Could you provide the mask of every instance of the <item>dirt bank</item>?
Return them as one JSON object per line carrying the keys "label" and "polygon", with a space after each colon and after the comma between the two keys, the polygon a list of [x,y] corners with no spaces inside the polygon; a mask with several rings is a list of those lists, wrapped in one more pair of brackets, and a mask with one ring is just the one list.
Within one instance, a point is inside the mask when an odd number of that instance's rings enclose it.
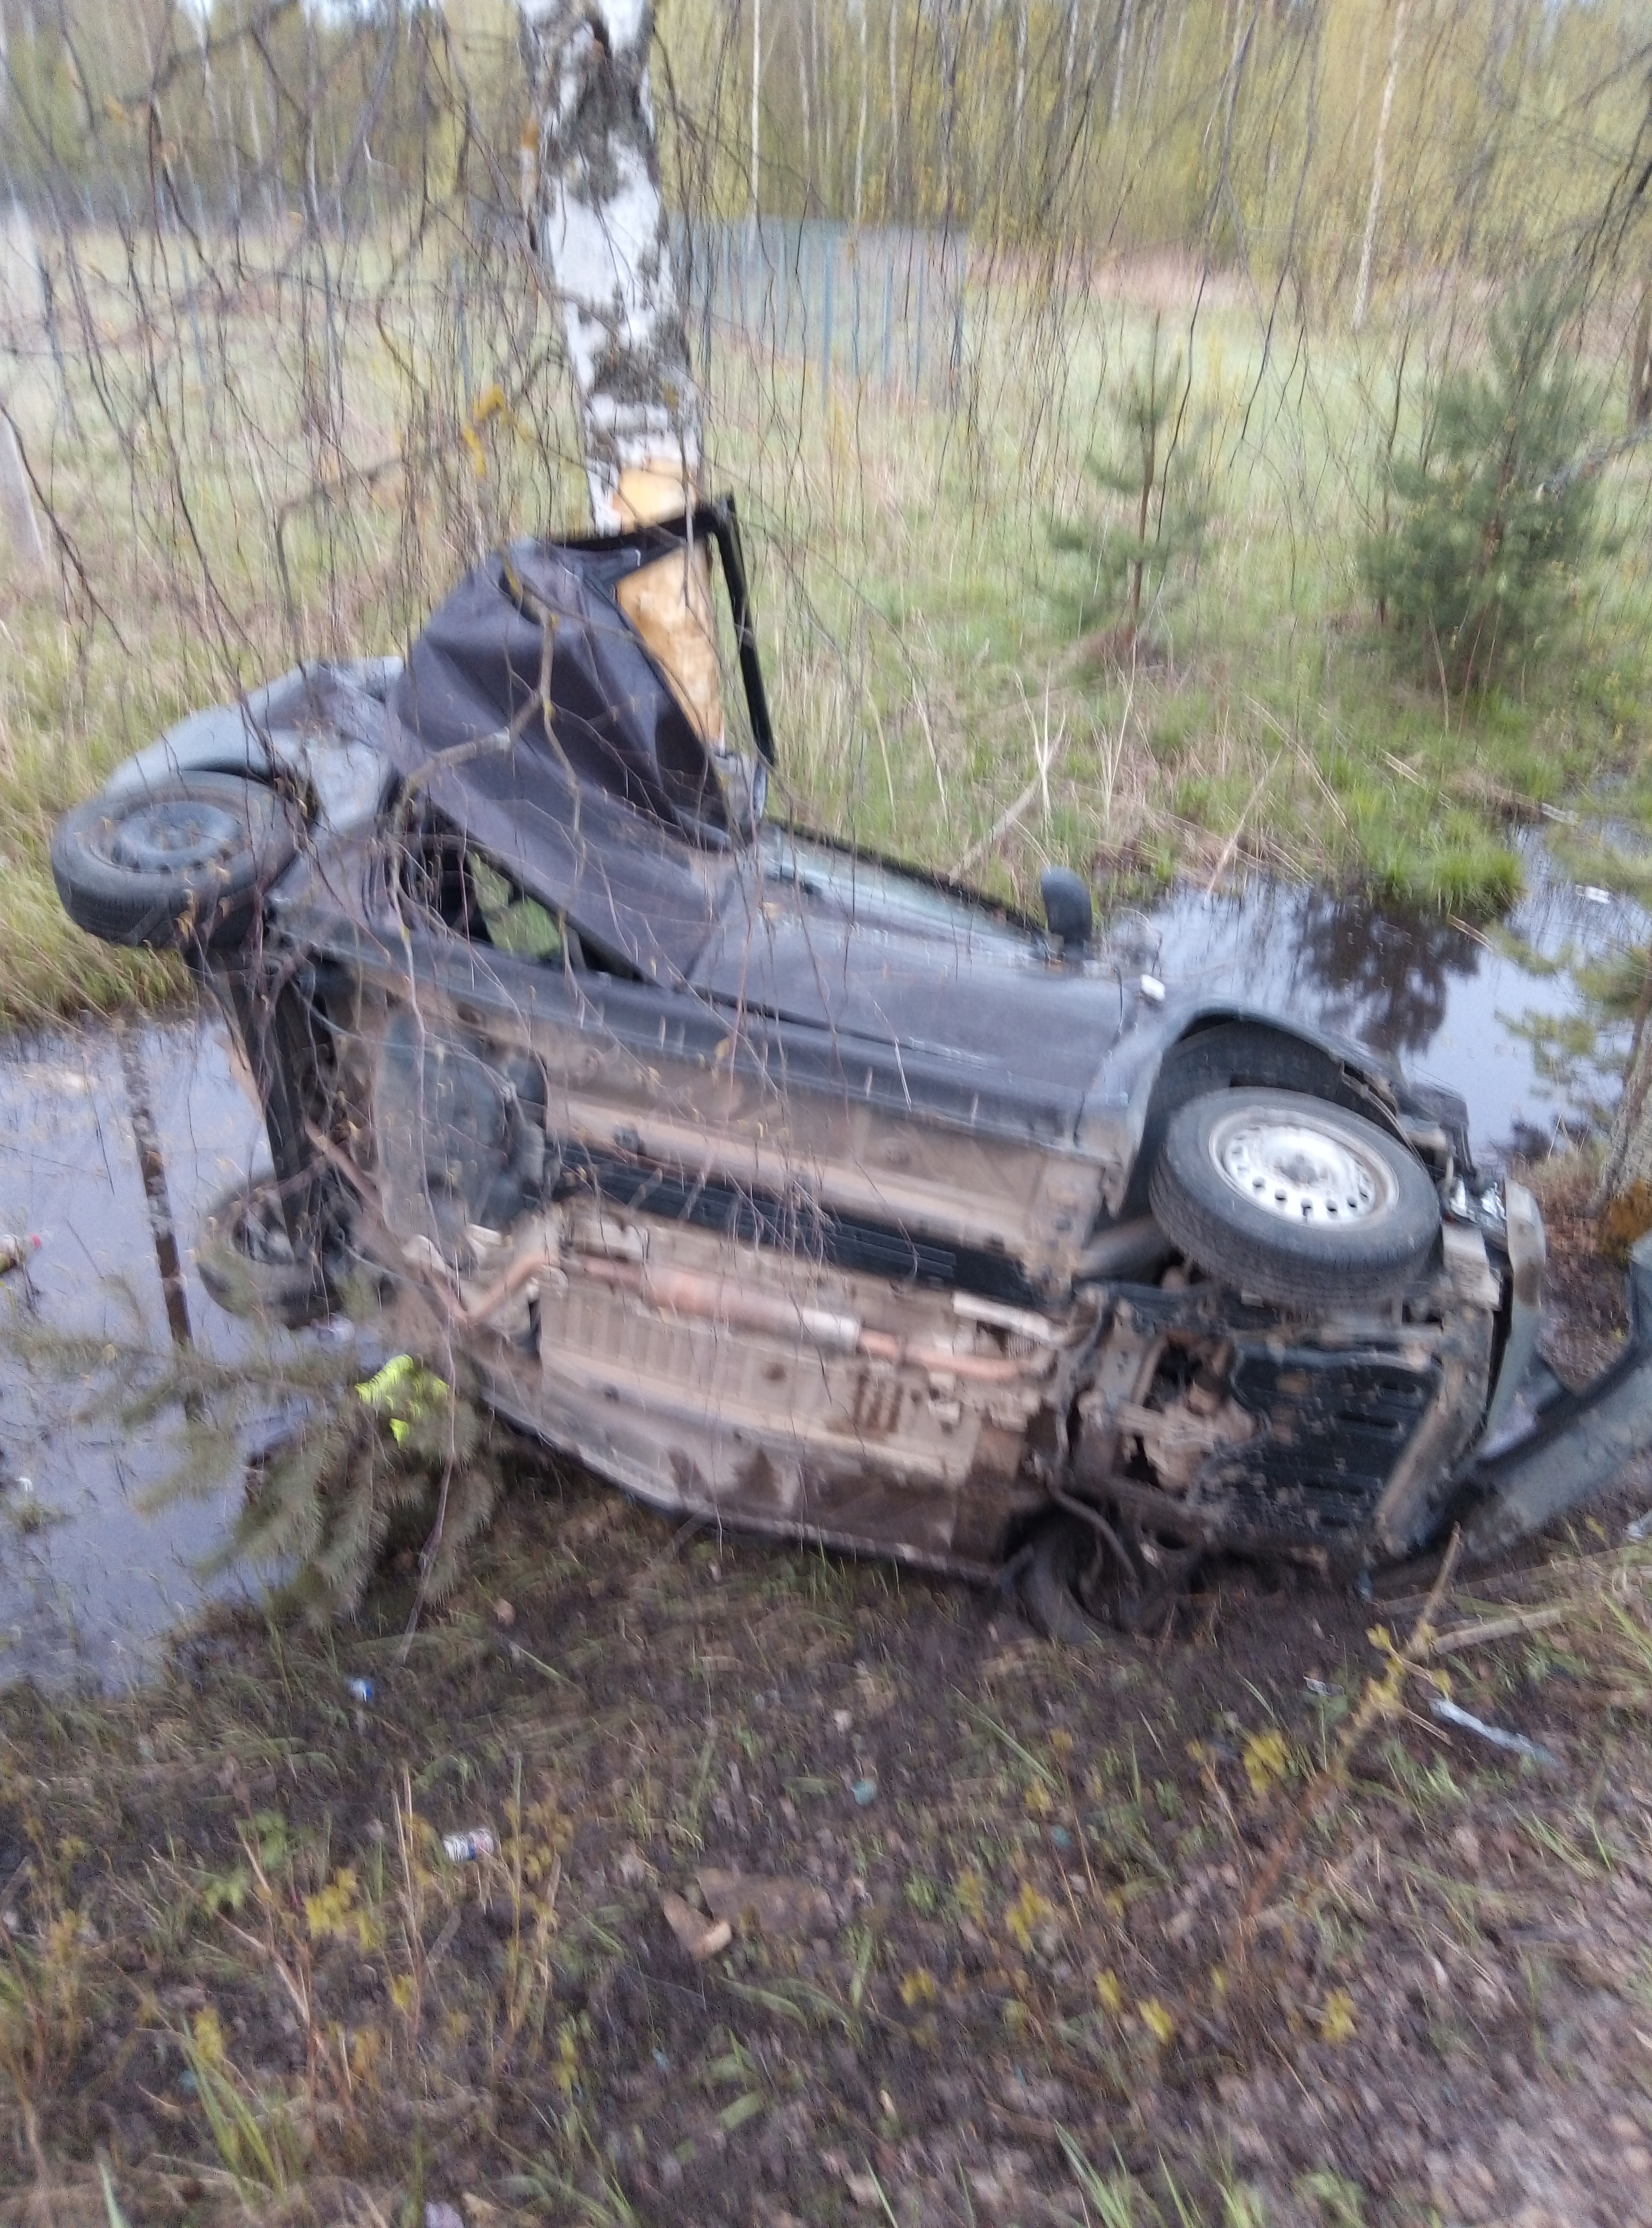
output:
{"label": "dirt bank", "polygon": [[[313,1637],[234,1622],[189,1645],[161,1689],[106,1704],[0,1700],[1,2218],[107,2221],[99,2160],[127,2219],[417,2220],[432,2199],[539,2220],[1025,2220],[1081,2218],[1269,2221],[1621,2221],[1649,2218],[1646,1938],[1652,1915],[1648,1683],[1603,1639],[1592,1576],[1559,1622],[1445,1658],[1460,1703],[1539,1738],[1559,1761],[1534,1768],[1432,1723],[1420,1677],[1353,1753],[1347,1798],[1330,1793],[1349,1707],[1386,1661],[1367,1629],[1410,1619],[1297,1574],[1228,1571],[1175,1634],[1074,1652],[1035,1640],[999,1601],[883,1569],[670,1532],[599,1486],[542,1476],[524,1482],[465,1597],[397,1663],[406,1592],[391,1585],[358,1630]],[[752,1932],[696,1965],[659,1907],[707,1866],[818,1886],[799,1935]],[[1644,1633],[1645,1551],[1609,1559],[1628,1625]],[[484,1826],[498,1855],[453,1865],[438,1837]],[[1553,1575],[1516,1582],[1523,1607],[1563,1586]]]}

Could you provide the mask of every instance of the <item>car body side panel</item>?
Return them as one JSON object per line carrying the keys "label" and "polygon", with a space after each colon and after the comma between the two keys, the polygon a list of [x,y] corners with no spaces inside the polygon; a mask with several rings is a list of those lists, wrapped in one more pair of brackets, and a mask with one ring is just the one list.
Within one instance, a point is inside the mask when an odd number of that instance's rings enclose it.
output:
{"label": "car body side panel", "polygon": [[[581,1148],[600,1168],[618,1162],[802,1210],[849,1218],[906,1242],[914,1277],[937,1249],[968,1249],[1028,1300],[1064,1295],[1100,1201],[1100,1172],[1058,1139],[1041,1139],[981,1108],[977,1093],[949,1090],[926,1110],[911,1071],[889,1047],[863,1047],[852,1064],[816,1033],[776,1024],[740,1032],[727,1018],[637,984],[600,984],[432,938],[414,943],[413,997],[405,964],[362,967],[389,1029],[391,1009],[416,1010],[419,1032],[502,1066],[527,1054],[542,1068],[547,1153],[554,1159]],[[372,1111],[376,1133],[388,1137],[421,1117],[398,1065]],[[418,1156],[439,1164],[448,1147],[435,1135],[418,1145]],[[938,1257],[929,1274],[943,1281],[957,1269]]]}
{"label": "car body side panel", "polygon": [[1085,1311],[1030,1336],[1013,1310],[961,1311],[954,1292],[825,1269],[805,1257],[741,1245],[723,1235],[616,1211],[603,1200],[579,1194],[521,1218],[502,1245],[456,1277],[429,1246],[374,1217],[380,1259],[419,1292],[490,1380],[508,1388],[507,1412],[656,1507],[981,1575],[996,1566],[1015,1526],[1046,1497],[1028,1463],[1030,1426],[1070,1397],[1072,1371],[1091,1321]]}
{"label": "car body side panel", "polygon": [[881,1044],[948,1066],[964,1080],[1015,1090],[1030,1124],[1046,1136],[1073,1138],[1091,1078],[1118,1033],[1117,987],[1051,961],[1040,938],[957,939],[911,926],[880,926],[775,900],[764,893],[747,914],[728,906],[693,971],[690,987],[734,1012],[767,1015],[840,1040],[846,1069],[861,1044]]}

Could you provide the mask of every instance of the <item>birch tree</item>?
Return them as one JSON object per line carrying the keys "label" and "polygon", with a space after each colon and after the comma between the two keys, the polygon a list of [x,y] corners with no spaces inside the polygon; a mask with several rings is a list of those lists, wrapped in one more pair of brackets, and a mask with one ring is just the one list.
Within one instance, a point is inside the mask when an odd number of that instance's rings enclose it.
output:
{"label": "birch tree", "polygon": [[1406,23],[1408,0],[1397,0],[1386,75],[1378,118],[1369,195],[1355,290],[1352,322],[1355,334],[1361,330],[1368,307],[1373,259],[1383,189],[1386,145]]}
{"label": "birch tree", "polygon": [[[649,74],[653,26],[652,0],[526,0],[522,20],[539,117],[538,243],[560,298],[580,417],[593,518],[599,531],[618,531],[691,512],[699,493],[701,445],[701,402],[689,363],[685,306],[663,202]],[[720,746],[723,730],[706,551],[701,546],[644,569],[625,583],[620,597],[706,740]]]}
{"label": "birch tree", "polygon": [[[20,573],[31,577],[44,571],[45,552],[20,446],[3,394],[0,395],[0,509],[15,564]],[[14,265],[29,266],[26,285],[38,290],[38,263],[30,221],[20,205],[14,204],[7,246]],[[0,16],[0,119],[3,119],[9,65],[5,25]]]}

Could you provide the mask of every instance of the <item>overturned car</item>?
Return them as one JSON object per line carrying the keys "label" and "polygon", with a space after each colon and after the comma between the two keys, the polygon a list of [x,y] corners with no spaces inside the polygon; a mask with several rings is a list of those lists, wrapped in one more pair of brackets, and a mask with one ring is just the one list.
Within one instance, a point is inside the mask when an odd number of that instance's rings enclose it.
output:
{"label": "overturned car", "polygon": [[[215,1290],[314,1313],[356,1262],[467,1354],[499,1411],[652,1505],[979,1578],[1020,1559],[1039,1615],[1059,1627],[1079,1596],[1130,1619],[1213,1549],[1304,1555],[1350,1574],[1412,1555],[1460,1524],[1471,1551],[1494,1553],[1581,1501],[1652,1437],[1652,1252],[1632,1263],[1633,1335],[1620,1360],[1578,1396],[1535,1366],[1545,1239],[1530,1196],[1476,1173],[1462,1104],[1301,1020],[1161,985],[1071,874],[1046,875],[1044,925],[765,816],[773,749],[733,504],[616,537],[518,546],[477,566],[400,661],[303,668],[234,705],[186,719],[58,825],[52,860],[64,904],[93,934],[184,949],[232,1012],[263,1105],[276,1175],[215,1211]],[[719,553],[752,749],[710,751],[635,620],[642,599],[699,543]]]}

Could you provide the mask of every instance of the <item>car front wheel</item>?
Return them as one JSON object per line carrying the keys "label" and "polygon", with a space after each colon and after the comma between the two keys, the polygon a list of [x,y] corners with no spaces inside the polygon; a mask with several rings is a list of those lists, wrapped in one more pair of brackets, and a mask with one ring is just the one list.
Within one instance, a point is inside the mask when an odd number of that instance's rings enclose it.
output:
{"label": "car front wheel", "polygon": [[1438,1200],[1431,1175],[1405,1144],[1362,1117],[1315,1098],[1292,1092],[1237,1089],[1207,1094],[1179,1109],[1169,1124],[1149,1185],[1153,1212],[1166,1232],[1198,1266],[1226,1284],[1283,1307],[1358,1306],[1398,1294],[1425,1268],[1441,1223]]}

